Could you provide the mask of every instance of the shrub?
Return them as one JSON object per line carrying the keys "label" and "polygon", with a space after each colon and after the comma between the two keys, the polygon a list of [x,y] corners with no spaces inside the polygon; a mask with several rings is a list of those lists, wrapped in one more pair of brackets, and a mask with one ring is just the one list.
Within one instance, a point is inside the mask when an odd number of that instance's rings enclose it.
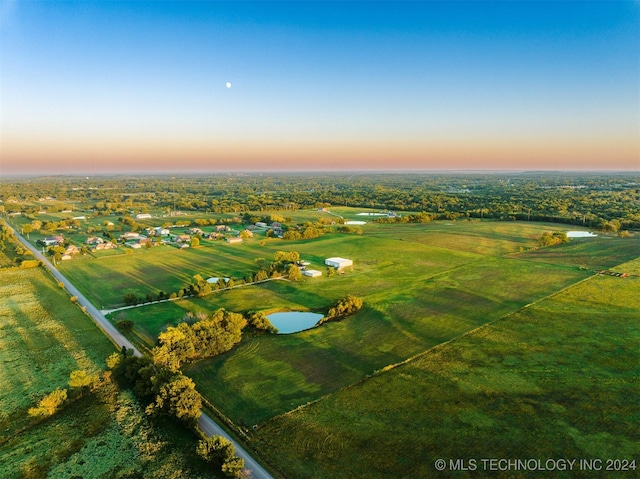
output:
{"label": "shrub", "polygon": [[121,320],[116,323],[116,325],[117,329],[123,332],[127,332],[132,330],[134,325],[133,321],[129,320]]}
{"label": "shrub", "polygon": [[67,399],[67,389],[56,389],[41,400],[37,407],[30,408],[27,413],[31,416],[50,416],[59,410]]}

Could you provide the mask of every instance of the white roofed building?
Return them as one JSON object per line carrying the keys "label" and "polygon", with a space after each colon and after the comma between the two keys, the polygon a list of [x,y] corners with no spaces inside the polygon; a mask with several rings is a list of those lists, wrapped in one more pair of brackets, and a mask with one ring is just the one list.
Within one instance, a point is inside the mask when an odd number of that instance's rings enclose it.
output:
{"label": "white roofed building", "polygon": [[333,257],[331,258],[327,258],[324,263],[328,266],[333,267],[339,269],[353,265],[353,260],[337,257]]}

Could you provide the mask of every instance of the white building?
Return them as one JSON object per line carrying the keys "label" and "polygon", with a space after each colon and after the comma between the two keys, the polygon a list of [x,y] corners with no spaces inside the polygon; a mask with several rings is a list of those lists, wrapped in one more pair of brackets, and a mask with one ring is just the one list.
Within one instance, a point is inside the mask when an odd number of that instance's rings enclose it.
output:
{"label": "white building", "polygon": [[136,214],[136,219],[147,219],[152,217],[151,214],[146,213]]}
{"label": "white building", "polygon": [[349,266],[350,266],[354,265],[352,260],[338,257],[333,257],[325,260],[325,264],[328,266],[333,267],[339,269]]}
{"label": "white building", "polygon": [[311,277],[319,277],[322,275],[321,271],[315,270],[304,270],[302,273],[303,275]]}

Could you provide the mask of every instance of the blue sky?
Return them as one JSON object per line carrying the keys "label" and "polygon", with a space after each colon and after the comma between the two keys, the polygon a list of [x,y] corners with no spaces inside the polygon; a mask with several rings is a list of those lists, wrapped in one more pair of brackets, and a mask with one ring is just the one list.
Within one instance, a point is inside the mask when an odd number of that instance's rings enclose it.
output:
{"label": "blue sky", "polygon": [[508,2],[329,2],[7,1],[0,3],[0,174],[66,172],[88,173],[117,172],[362,169],[640,169],[640,2]]}

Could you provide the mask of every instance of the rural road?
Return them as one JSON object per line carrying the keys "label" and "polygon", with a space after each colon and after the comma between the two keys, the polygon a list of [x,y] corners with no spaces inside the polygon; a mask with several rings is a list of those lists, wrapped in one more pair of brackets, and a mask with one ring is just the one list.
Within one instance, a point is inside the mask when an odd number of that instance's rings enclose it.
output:
{"label": "rural road", "polygon": [[[72,285],[43,254],[9,225],[15,236],[34,254],[35,258],[43,262],[58,281],[62,282],[69,293],[78,298],[78,304],[85,307],[87,312],[98,326],[101,329],[120,347],[124,346],[128,349],[133,350],[135,356],[142,356],[139,350],[122,335],[106,318],[76,287]],[[198,420],[198,426],[203,433],[209,436],[215,435],[222,436],[231,441],[234,445],[236,449],[236,455],[244,460],[245,464],[245,469],[250,471],[250,475],[251,479],[274,479],[272,475],[268,472],[231,437],[213,420],[202,410],[202,414]]]}

